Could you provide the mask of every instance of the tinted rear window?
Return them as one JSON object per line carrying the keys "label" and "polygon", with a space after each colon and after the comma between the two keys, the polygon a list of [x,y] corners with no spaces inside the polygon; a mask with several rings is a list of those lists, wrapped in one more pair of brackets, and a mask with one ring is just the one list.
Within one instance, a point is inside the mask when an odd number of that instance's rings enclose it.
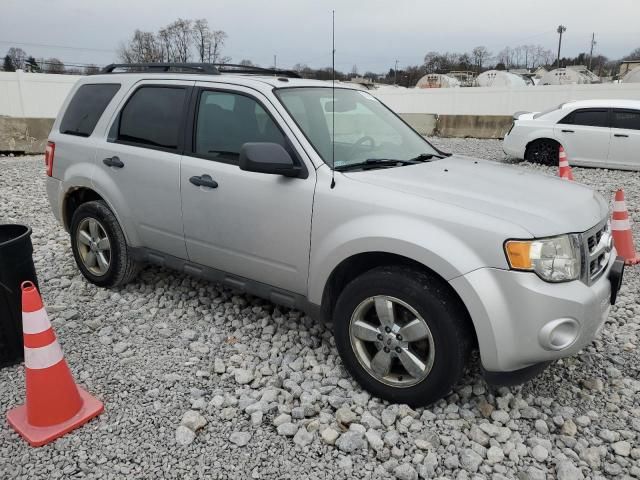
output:
{"label": "tinted rear window", "polygon": [[608,127],[608,109],[584,109],[582,110],[576,110],[563,119],[560,123],[586,126],[603,127]]}
{"label": "tinted rear window", "polygon": [[69,104],[60,124],[60,133],[75,135],[86,137],[91,135],[99,119],[107,106],[120,87],[120,84],[87,84],[80,87],[77,91]]}
{"label": "tinted rear window", "polygon": [[616,128],[625,129],[640,130],[640,111],[624,110],[614,110],[613,115],[613,123],[612,127]]}
{"label": "tinted rear window", "polygon": [[185,97],[185,88],[159,87],[153,87],[141,87],[131,97],[121,113],[118,136],[118,140],[148,146],[169,149],[177,149],[180,125],[182,119]]}

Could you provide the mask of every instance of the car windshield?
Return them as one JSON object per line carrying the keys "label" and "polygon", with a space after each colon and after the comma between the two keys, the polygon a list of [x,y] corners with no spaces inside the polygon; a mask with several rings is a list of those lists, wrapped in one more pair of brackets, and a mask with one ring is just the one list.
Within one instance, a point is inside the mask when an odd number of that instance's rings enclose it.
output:
{"label": "car windshield", "polygon": [[294,87],[277,89],[276,94],[317,152],[327,165],[332,166],[332,136],[335,141],[335,169],[344,170],[362,165],[367,168],[401,166],[438,157],[439,153],[422,137],[410,128],[392,112],[368,92],[350,89],[335,88],[335,100],[331,87]]}

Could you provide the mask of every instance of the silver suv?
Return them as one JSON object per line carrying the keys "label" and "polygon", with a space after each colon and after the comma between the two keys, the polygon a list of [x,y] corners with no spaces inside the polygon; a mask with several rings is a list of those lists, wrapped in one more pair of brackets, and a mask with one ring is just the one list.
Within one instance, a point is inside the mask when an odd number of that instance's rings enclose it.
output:
{"label": "silver suv", "polygon": [[331,321],[343,364],[363,387],[379,397],[416,406],[430,403],[446,395],[461,376],[471,350],[478,348],[485,378],[495,383],[519,383],[537,374],[549,361],[574,354],[591,342],[606,317],[620,287],[623,265],[613,249],[608,224],[608,204],[597,192],[585,186],[495,163],[443,153],[436,149],[371,94],[354,88],[298,78],[294,73],[199,65],[158,64],[109,66],[102,74],[83,78],[74,86],[53,127],[46,155],[48,196],[55,216],[70,234],[74,257],[82,274],[93,284],[110,288],[133,280],[141,263],[150,262],[197,275]]}

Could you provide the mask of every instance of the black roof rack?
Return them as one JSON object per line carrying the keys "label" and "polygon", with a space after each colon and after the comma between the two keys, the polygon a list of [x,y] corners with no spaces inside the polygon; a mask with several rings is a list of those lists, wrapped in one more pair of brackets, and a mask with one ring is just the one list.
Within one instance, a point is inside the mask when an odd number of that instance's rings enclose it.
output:
{"label": "black roof rack", "polygon": [[269,75],[292,78],[301,78],[300,74],[294,71],[233,64],[188,63],[123,63],[108,65],[102,69],[101,73],[133,73],[137,72],[156,73],[195,73],[215,75],[223,73],[229,73],[253,75]]}
{"label": "black roof rack", "polygon": [[164,73],[168,72],[175,73],[194,73],[211,74],[216,75],[221,73],[218,70],[213,64],[203,63],[124,63],[120,64],[110,64],[103,68],[101,73],[130,73],[137,72]]}
{"label": "black roof rack", "polygon": [[243,65],[237,64],[217,64],[213,64],[220,73],[233,73],[244,74],[265,75],[269,75],[292,78],[302,78],[297,72],[290,70],[277,69]]}

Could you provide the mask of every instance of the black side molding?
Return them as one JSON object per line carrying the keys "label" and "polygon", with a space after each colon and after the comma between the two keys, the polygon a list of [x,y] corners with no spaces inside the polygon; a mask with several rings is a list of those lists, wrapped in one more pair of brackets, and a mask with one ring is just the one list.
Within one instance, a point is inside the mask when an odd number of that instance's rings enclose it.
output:
{"label": "black side molding", "polygon": [[266,284],[182,259],[165,253],[143,247],[129,247],[129,251],[134,259],[141,262],[153,264],[182,272],[224,285],[230,288],[259,297],[281,306],[301,310],[317,321],[324,321],[320,306],[313,304],[303,295]]}

